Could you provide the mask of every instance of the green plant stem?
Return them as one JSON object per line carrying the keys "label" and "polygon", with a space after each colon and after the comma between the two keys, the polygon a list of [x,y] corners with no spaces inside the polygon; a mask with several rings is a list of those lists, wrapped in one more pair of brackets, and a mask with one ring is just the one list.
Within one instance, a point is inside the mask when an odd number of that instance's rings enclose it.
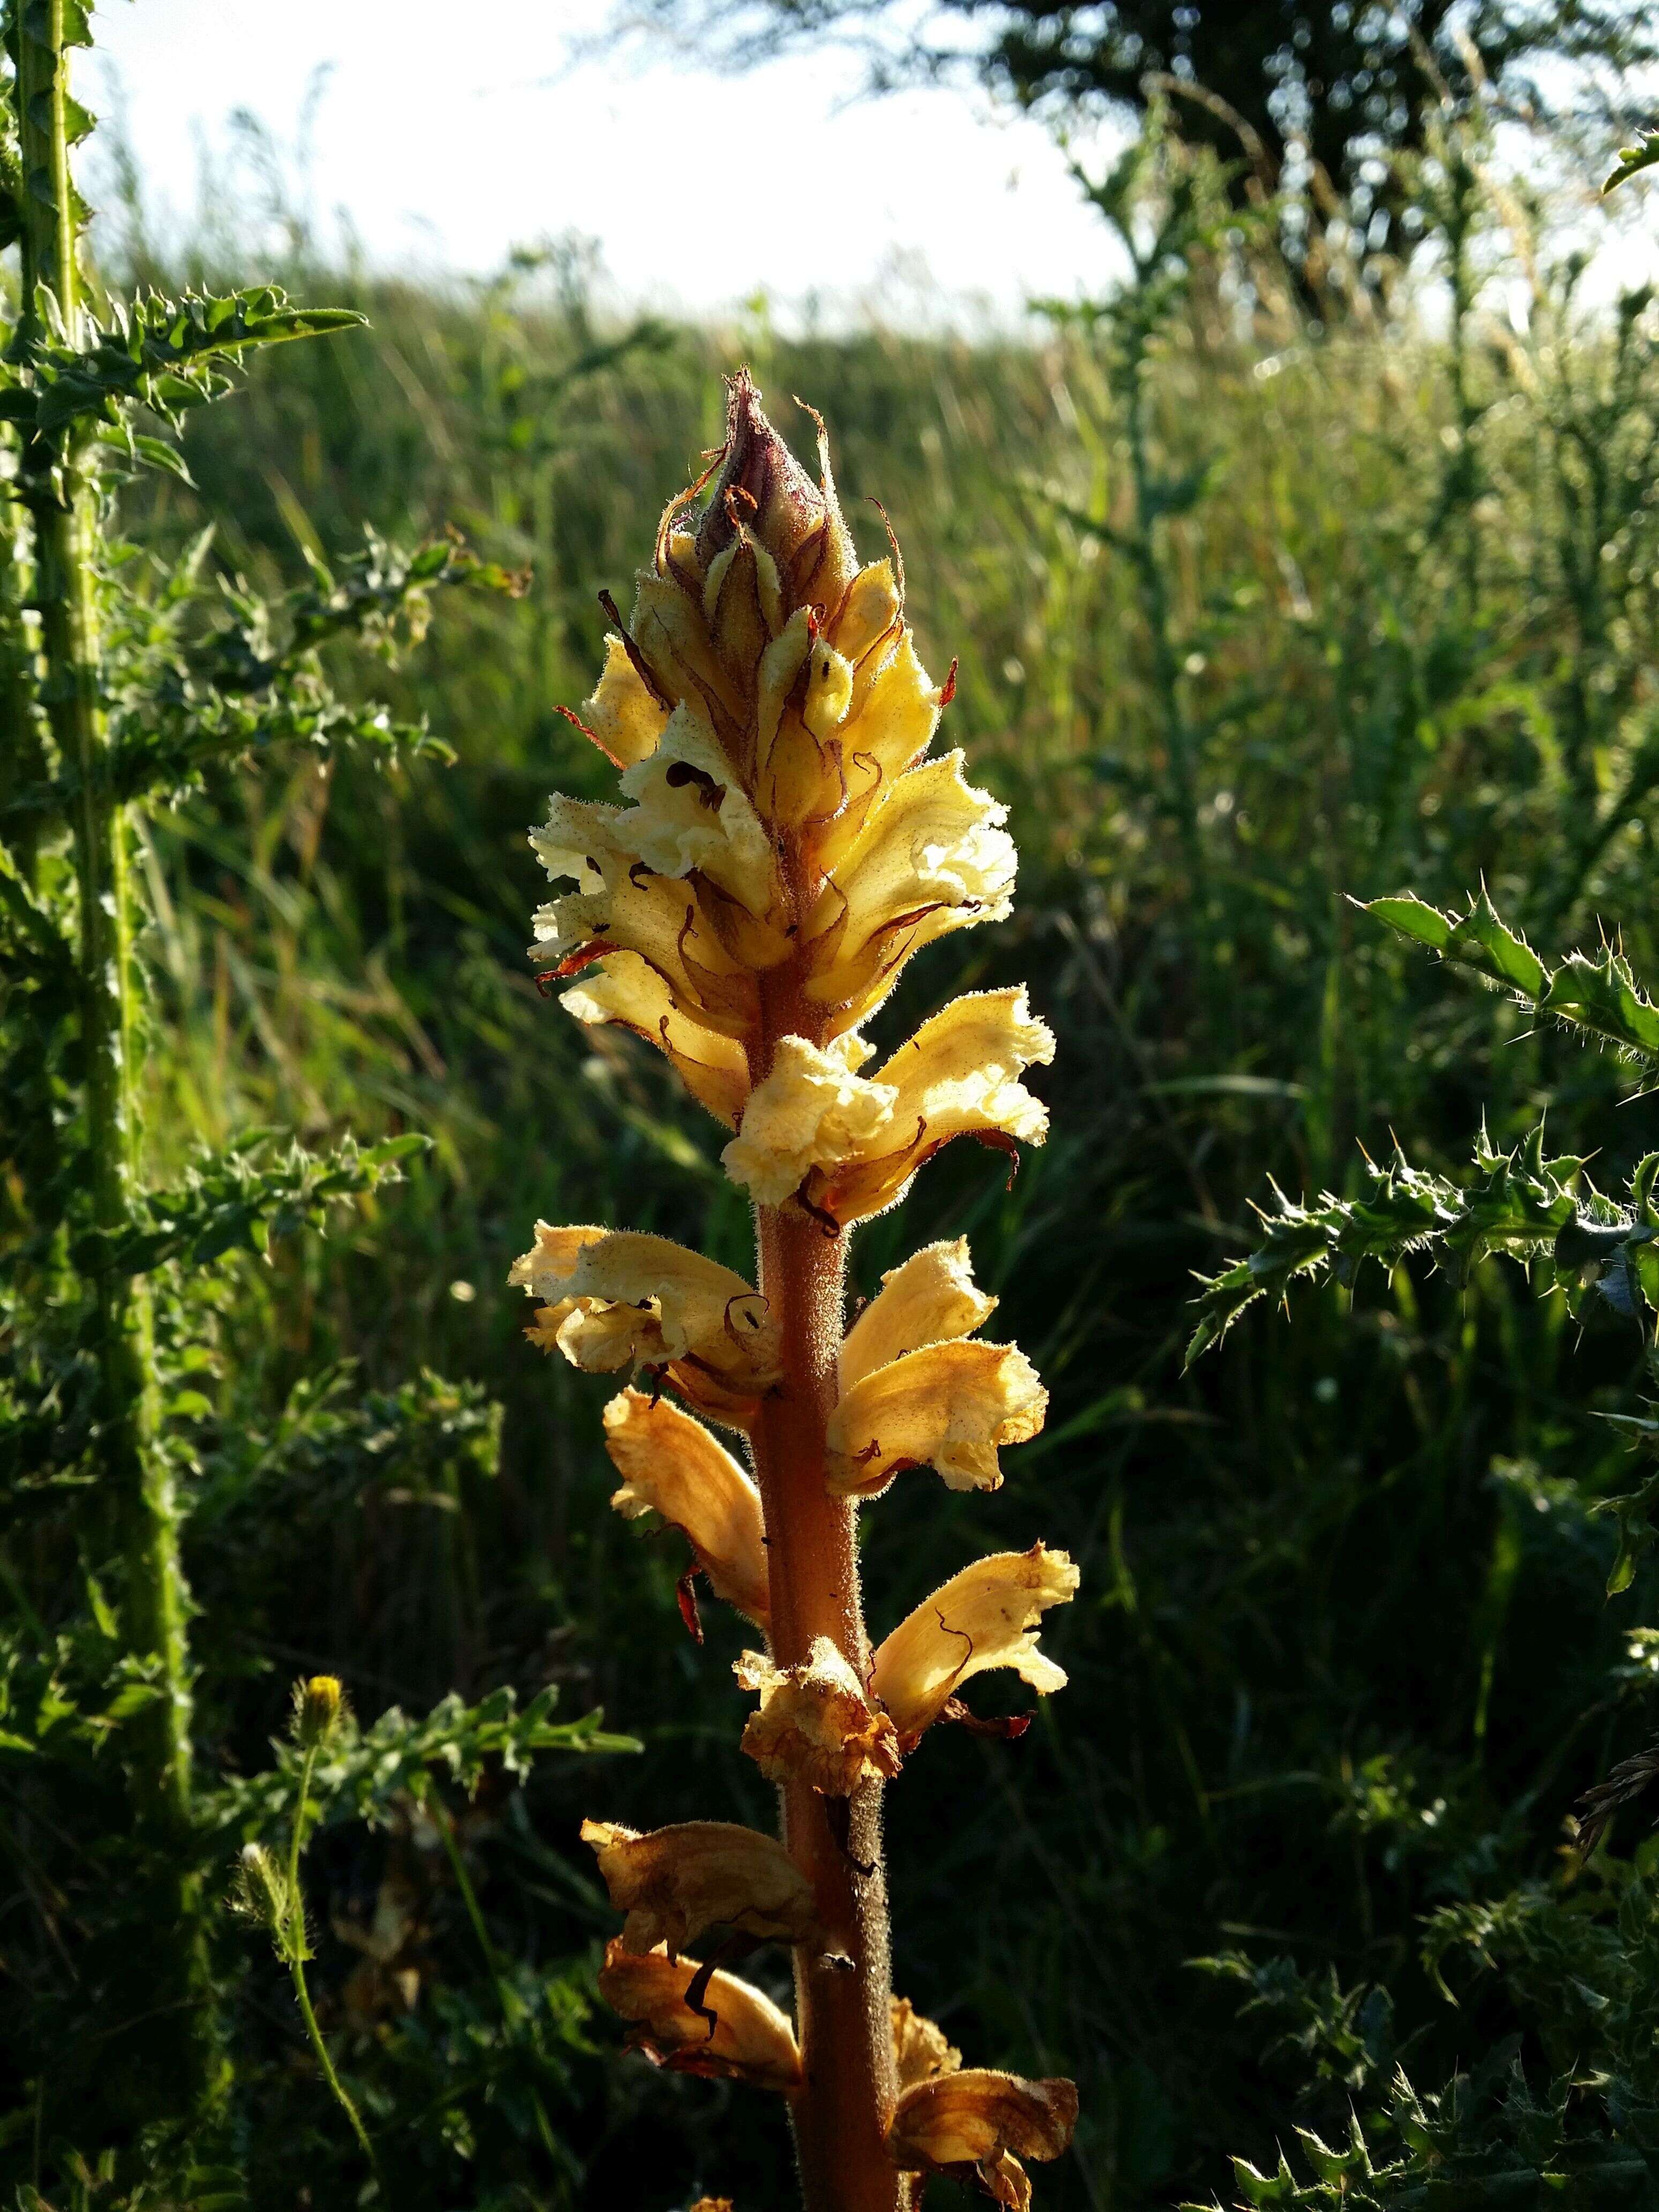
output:
{"label": "green plant stem", "polygon": [[[94,453],[84,429],[33,439],[22,459],[21,492],[32,527],[46,714],[62,765],[76,783],[72,830],[80,921],[81,1035],[85,1088],[86,1194],[94,1225],[116,1237],[132,1225],[139,1127],[135,1094],[138,1010],[133,969],[131,893],[125,811],[103,794],[109,733],[103,708],[97,577],[100,514]],[[193,1840],[191,1674],[178,1504],[170,1463],[160,1447],[153,1305],[146,1283],[104,1276],[97,1285],[97,1354],[103,1395],[100,1442],[106,1492],[119,1516],[125,1554],[124,1629],[129,1651],[155,1668],[160,1697],[134,1724],[132,1770],[139,1813],[167,1875],[167,1900],[154,1923],[158,1994],[182,2031],[178,2073],[190,2103],[199,2103],[217,2083],[203,1889]],[[66,337],[76,340],[82,313],[76,198],[70,172],[64,0],[33,0],[13,12],[21,161],[32,187],[23,197],[21,352],[41,331],[40,287],[54,295]]]}
{"label": "green plant stem", "polygon": [[337,2075],[313,2008],[305,1972],[305,1961],[308,1953],[304,1905],[299,1881],[299,1867],[306,1834],[306,1820],[318,1748],[313,1743],[306,1749],[290,1838],[286,1888],[289,1917],[284,1949],[297,2002],[310,2043],[329,2088],[348,2121],[374,2178],[385,2191],[375,2152],[356,2106]]}
{"label": "green plant stem", "polygon": [[[474,1887],[467,1871],[451,1817],[434,1793],[430,1810],[492,1984],[508,2037],[515,2039],[521,2009],[501,1971],[499,1955],[489,1936]],[[562,2154],[538,2089],[530,2090],[532,2106],[543,2148],[556,2162],[566,2166],[569,2161]]]}

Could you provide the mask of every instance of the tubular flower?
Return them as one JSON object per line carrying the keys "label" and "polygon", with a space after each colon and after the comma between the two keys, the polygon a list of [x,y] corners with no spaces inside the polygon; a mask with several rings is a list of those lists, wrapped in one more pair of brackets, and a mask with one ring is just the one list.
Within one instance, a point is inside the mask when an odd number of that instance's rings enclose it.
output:
{"label": "tubular flower", "polygon": [[597,1373],[643,1368],[665,1371],[691,1404],[738,1425],[777,1376],[778,1333],[763,1298],[732,1271],[664,1238],[591,1226],[556,1228],[538,1222],[536,1246],[514,1263],[507,1281],[543,1303],[526,1334],[544,1350],[556,1347],[573,1365]]}
{"label": "tubular flower", "polygon": [[629,1389],[607,1404],[603,1413],[606,1449],[623,1481],[611,1497],[613,1508],[630,1520],[653,1510],[687,1538],[697,1571],[703,1572],[714,1591],[763,1630],[768,1625],[769,1599],[760,1496],[751,1478],[702,1425],[672,1405]]}
{"label": "tubular flower", "polygon": [[885,1489],[897,1473],[915,1466],[933,1466],[952,1490],[996,1490],[1003,1480],[997,1453],[1000,1447],[1029,1440],[1042,1427],[1048,1397],[1030,1363],[1017,1346],[958,1341],[931,1345],[901,1356],[861,1377],[839,1399],[828,1425],[827,1479],[832,1490],[847,1496],[874,1497]]}
{"label": "tubular flower", "polygon": [[935,2023],[917,2013],[908,1999],[895,1997],[890,2000],[890,2016],[897,2086],[901,2092],[936,2076],[957,2071],[961,2066],[961,2054]]}
{"label": "tubular flower", "polygon": [[824,1052],[793,1036],[781,1039],[769,1075],[747,1100],[738,1137],[722,1156],[729,1174],[760,1203],[781,1205],[792,1197],[836,1226],[881,1212],[901,1198],[919,1168],[951,1139],[966,1134],[1012,1152],[1019,1143],[1041,1144],[1047,1134],[1047,1109],[1018,1079],[1027,1067],[1053,1059],[1053,1032],[1030,1014],[1023,988],[959,998],[934,1016],[870,1079],[857,1073],[868,1048],[842,1035]]}
{"label": "tubular flower", "polygon": [[908,1747],[947,1709],[963,1681],[988,1668],[1012,1668],[1041,1695],[1064,1687],[1067,1675],[1038,1648],[1037,1628],[1045,1609],[1071,1601],[1079,1587],[1079,1572],[1065,1552],[1047,1550],[1040,1541],[1026,1552],[992,1555],[963,1570],[935,1591],[884,1639],[874,1656],[870,1689],[892,1720],[902,1747]]}
{"label": "tubular flower", "polygon": [[755,2087],[790,2094],[801,2085],[801,2066],[794,2033],[787,2016],[761,1990],[738,1977],[720,1970],[710,1972],[691,1959],[672,1960],[659,1950],[635,1955],[617,1938],[610,1944],[598,1979],[600,1994],[615,2012],[630,2025],[628,2044],[669,2071],[739,2080]]}
{"label": "tubular flower", "polygon": [[971,1336],[994,1311],[998,1301],[981,1291],[974,1281],[967,1241],[958,1237],[923,1248],[899,1267],[883,1275],[881,1290],[862,1312],[842,1341],[839,1360],[839,1385],[843,1393],[871,1372],[902,1355],[931,1344]]}
{"label": "tubular flower", "polygon": [[902,2171],[931,2172],[969,2168],[996,2202],[1018,2212],[1026,2212],[1031,2192],[1021,2159],[1051,2160],[1060,2155],[1071,2142],[1078,2112],[1077,2090],[1068,2080],[1034,2081],[988,2069],[969,2069],[935,2075],[904,2090],[898,2099],[887,2139],[894,2162]]}
{"label": "tubular flower", "polygon": [[806,1663],[780,1669],[763,1655],[748,1651],[733,1669],[742,1687],[760,1692],[761,1705],[744,1729],[741,1746],[769,1778],[781,1783],[797,1778],[826,1796],[848,1796],[864,1780],[896,1775],[901,1763],[894,1722],[871,1704],[850,1664],[828,1638],[815,1638]]}
{"label": "tubular flower", "polygon": [[628,1915],[620,1940],[626,1951],[645,1954],[662,1943],[672,1958],[712,1925],[727,1926],[756,1942],[807,1942],[815,1936],[814,1900],[811,1886],[775,1839],[733,1824],[691,1821],[642,1834],[617,1824],[587,1820],[582,1823],[581,1838],[592,1847],[612,1905]]}
{"label": "tubular flower", "polygon": [[[959,2169],[1018,2211],[1030,2198],[1021,2158],[1054,2156],[1068,2138],[1076,2101],[1069,2085],[962,2069],[960,2052],[890,1989],[880,1794],[933,1721],[970,1718],[956,1694],[974,1673],[1009,1666],[1042,1693],[1065,1679],[1037,1646],[1042,1614],[1077,1587],[1064,1553],[999,1553],[952,1577],[872,1653],[860,1599],[856,1501],[879,1494],[902,1468],[932,1464],[952,1489],[998,1487],[1000,1449],[1037,1433],[1046,1393],[1019,1349],[977,1340],[997,1303],[975,1285],[963,1241],[935,1243],[893,1269],[849,1331],[844,1321],[849,1227],[896,1203],[931,1156],[959,1135],[1012,1152],[1047,1135],[1047,1111],[1023,1080],[1054,1048],[1021,988],[959,996],[894,1048],[864,1035],[913,954],[945,934],[1008,913],[1018,863],[1003,805],[933,742],[956,677],[937,685],[917,656],[898,552],[861,564],[836,497],[822,422],[815,473],[794,459],[743,374],[732,384],[726,443],[705,475],[666,507],[626,621],[609,595],[605,669],[579,722],[618,772],[610,804],[556,796],[532,841],[554,885],[532,950],[577,1022],[631,1031],[662,1054],[690,1093],[730,1133],[723,1165],[756,1204],[756,1286],[702,1255],[641,1233],[542,1225],[510,1279],[538,1303],[528,1337],[586,1370],[638,1378],[605,1410],[619,1513],[658,1513],[690,1547],[679,1601],[695,1633],[697,1573],[762,1632],[734,1671],[754,1698],[741,1743],[781,1794],[785,1844],[738,1826],[696,1821],[645,1833],[599,1821],[582,1827],[623,1923],[599,1978],[634,2046],[671,2069],[746,2080],[787,2093],[806,2212],[911,2212],[925,2173]],[[732,1948],[769,1941],[793,1948],[798,2029],[759,1991],[714,1966]],[[692,1417],[656,1391],[665,1383],[696,1413],[745,1432],[753,1477]],[[704,1939],[727,1947],[699,1966],[681,1953]]]}
{"label": "tubular flower", "polygon": [[700,1026],[678,1007],[665,978],[635,953],[615,953],[586,968],[580,982],[562,994],[561,1005],[577,1020],[589,1025],[615,1025],[629,1030],[663,1052],[690,1094],[726,1127],[735,1127],[750,1092],[749,1068],[742,1043],[721,1033]]}

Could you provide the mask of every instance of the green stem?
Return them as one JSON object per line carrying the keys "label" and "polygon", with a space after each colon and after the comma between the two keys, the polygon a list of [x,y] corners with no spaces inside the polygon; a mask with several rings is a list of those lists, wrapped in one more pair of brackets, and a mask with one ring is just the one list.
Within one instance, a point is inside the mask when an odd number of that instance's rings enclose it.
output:
{"label": "green stem", "polygon": [[377,2183],[385,2190],[375,2151],[356,2106],[337,2075],[311,2002],[304,1965],[308,1953],[304,1905],[298,1876],[318,1746],[313,1744],[306,1749],[290,1838],[286,1893],[289,1923],[284,1947],[295,1992],[308,2039],[327,2085],[347,2120]]}
{"label": "green stem", "polygon": [[[111,1236],[131,1225],[137,1188],[138,1123],[135,1093],[138,1025],[126,812],[104,795],[108,731],[104,711],[97,577],[100,520],[94,450],[85,427],[52,435],[33,434],[23,455],[21,490],[32,526],[46,715],[62,768],[76,786],[72,827],[80,921],[81,1031],[85,1072],[86,1194],[94,1225]],[[181,2048],[164,2061],[195,2105],[217,2087],[203,1884],[193,1837],[191,1672],[186,1631],[189,1606],[180,1560],[179,1507],[170,1464],[160,1444],[153,1308],[148,1285],[105,1275],[96,1284],[96,1347],[102,1394],[100,1445],[107,1492],[119,1516],[125,1559],[125,1634],[129,1650],[154,1666],[161,1695],[134,1726],[133,1776],[139,1812],[171,1892],[153,1927],[158,1991],[180,2029]],[[42,290],[54,295],[66,338],[76,342],[82,313],[76,198],[70,162],[65,0],[33,0],[11,10],[21,161],[29,187],[23,197],[22,292],[18,349],[24,359],[42,332]]]}
{"label": "green stem", "polygon": [[[493,1986],[508,2037],[515,2040],[520,2008],[502,1973],[499,1956],[489,1936],[474,1887],[467,1871],[448,1810],[434,1795],[430,1809]],[[544,2149],[557,2164],[568,2164],[561,2152],[539,2092],[532,2087],[532,2103]]]}

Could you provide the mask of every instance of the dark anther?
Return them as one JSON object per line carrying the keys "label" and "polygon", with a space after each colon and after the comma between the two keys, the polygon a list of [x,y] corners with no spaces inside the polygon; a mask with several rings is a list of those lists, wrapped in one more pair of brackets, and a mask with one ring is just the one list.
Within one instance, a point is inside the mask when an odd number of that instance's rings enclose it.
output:
{"label": "dark anther", "polygon": [[689,2011],[708,2022],[708,2040],[712,2044],[719,2024],[717,2013],[704,2002],[716,1966],[714,1960],[711,1959],[700,1966],[686,1988],[684,2001]]}
{"label": "dark anther", "polygon": [[698,787],[702,805],[717,811],[725,795],[721,787],[713,775],[688,762],[674,761],[666,769],[664,781],[670,788],[679,788],[690,784]]}

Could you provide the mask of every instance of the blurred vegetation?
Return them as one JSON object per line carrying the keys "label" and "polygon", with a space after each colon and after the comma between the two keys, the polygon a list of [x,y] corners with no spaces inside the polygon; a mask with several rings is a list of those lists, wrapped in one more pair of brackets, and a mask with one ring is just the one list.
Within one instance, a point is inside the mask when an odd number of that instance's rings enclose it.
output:
{"label": "blurred vegetation", "polygon": [[[1650,1733],[1651,1563],[1609,1604],[1640,1334],[1613,1313],[1535,1300],[1514,1269],[1372,1269],[1352,1291],[1257,1310],[1189,1374],[1194,1273],[1212,1275],[1286,1188],[1360,1197],[1392,1130],[1424,1171],[1462,1181],[1480,1112],[1507,1151],[1548,1110],[1552,1152],[1594,1155],[1605,1188],[1656,1147],[1651,1101],[1510,1002],[1455,988],[1343,896],[1410,889],[1440,908],[1484,882],[1512,925],[1566,951],[1613,929],[1656,975],[1659,319],[1647,295],[1582,302],[1583,259],[1553,239],[1479,140],[1443,133],[1408,172],[1439,275],[1314,321],[1215,173],[1155,132],[1133,162],[1091,186],[1134,246],[1132,283],[1097,309],[973,346],[886,331],[616,329],[592,305],[580,249],[524,255],[490,283],[409,285],[310,266],[302,234],[279,271],[290,292],[359,307],[369,327],[273,356],[228,404],[191,416],[192,483],[147,479],[139,531],[172,554],[207,523],[206,559],[266,593],[348,553],[454,526],[530,589],[453,599],[415,659],[373,672],[392,714],[453,750],[392,770],[274,753],[259,774],[216,772],[143,850],[153,1180],[175,1182],[200,1146],[275,1124],[313,1143],[426,1132],[434,1147],[325,1242],[233,1261],[200,1391],[194,1515],[186,1544],[204,1758],[252,1777],[299,1670],[339,1673],[362,1711],[552,1683],[642,1739],[645,1755],[484,1785],[463,1858],[411,1796],[366,1830],[349,1799],[312,1849],[313,1990],[372,2132],[398,2114],[399,2193],[410,2205],[679,2204],[729,2193],[743,2212],[787,2201],[782,2118],[757,2100],[742,2129],[709,2124],[740,2093],[618,2063],[584,1992],[606,1917],[574,1841],[579,1814],[766,1821],[768,1793],[730,1740],[722,1674],[738,1628],[712,1617],[699,1651],[678,1620],[673,1541],[622,1523],[599,1437],[599,1382],[539,1360],[501,1285],[537,1214],[659,1230],[740,1262],[748,1222],[653,1057],[559,1014],[524,957],[539,892],[524,834],[553,788],[598,791],[582,742],[559,715],[590,688],[613,592],[647,554],[663,501],[718,437],[724,372],[823,408],[867,549],[894,524],[926,659],[961,659],[951,738],[1012,807],[1024,866],[1014,921],[900,995],[884,1035],[963,987],[1028,978],[1062,1049],[1048,1085],[1056,1133],[1010,1188],[1004,1162],[946,1157],[854,1255],[860,1288],[932,1234],[969,1236],[1054,1396],[1006,1492],[946,1517],[891,1501],[866,1559],[872,1623],[981,1550],[1065,1544],[1083,1594],[1044,1639],[1073,1677],[1013,1745],[941,1730],[890,1833],[899,1985],[987,2063],[1076,2074],[1077,2154],[1040,2177],[1042,2201],[1095,2212],[1237,2193],[1230,2154],[1272,2175],[1295,2122],[1342,2148],[1422,2139],[1470,2203],[1651,2202],[1650,2120],[1565,2200],[1545,2178],[1606,2045],[1640,2049],[1659,1991],[1659,1853],[1638,1811],[1583,1869],[1562,1824],[1580,1796]],[[6,1848],[7,2069],[33,2085],[0,2122],[0,2163],[56,2204],[100,2202],[130,2118],[78,2078],[46,2121],[40,2021],[86,2016],[72,1920],[81,1871],[69,1844],[21,1820]],[[361,2177],[284,2007],[285,1990],[227,1934],[263,2069],[233,2148],[259,2203],[346,2203]],[[343,695],[362,679],[342,648],[321,647]]]}

